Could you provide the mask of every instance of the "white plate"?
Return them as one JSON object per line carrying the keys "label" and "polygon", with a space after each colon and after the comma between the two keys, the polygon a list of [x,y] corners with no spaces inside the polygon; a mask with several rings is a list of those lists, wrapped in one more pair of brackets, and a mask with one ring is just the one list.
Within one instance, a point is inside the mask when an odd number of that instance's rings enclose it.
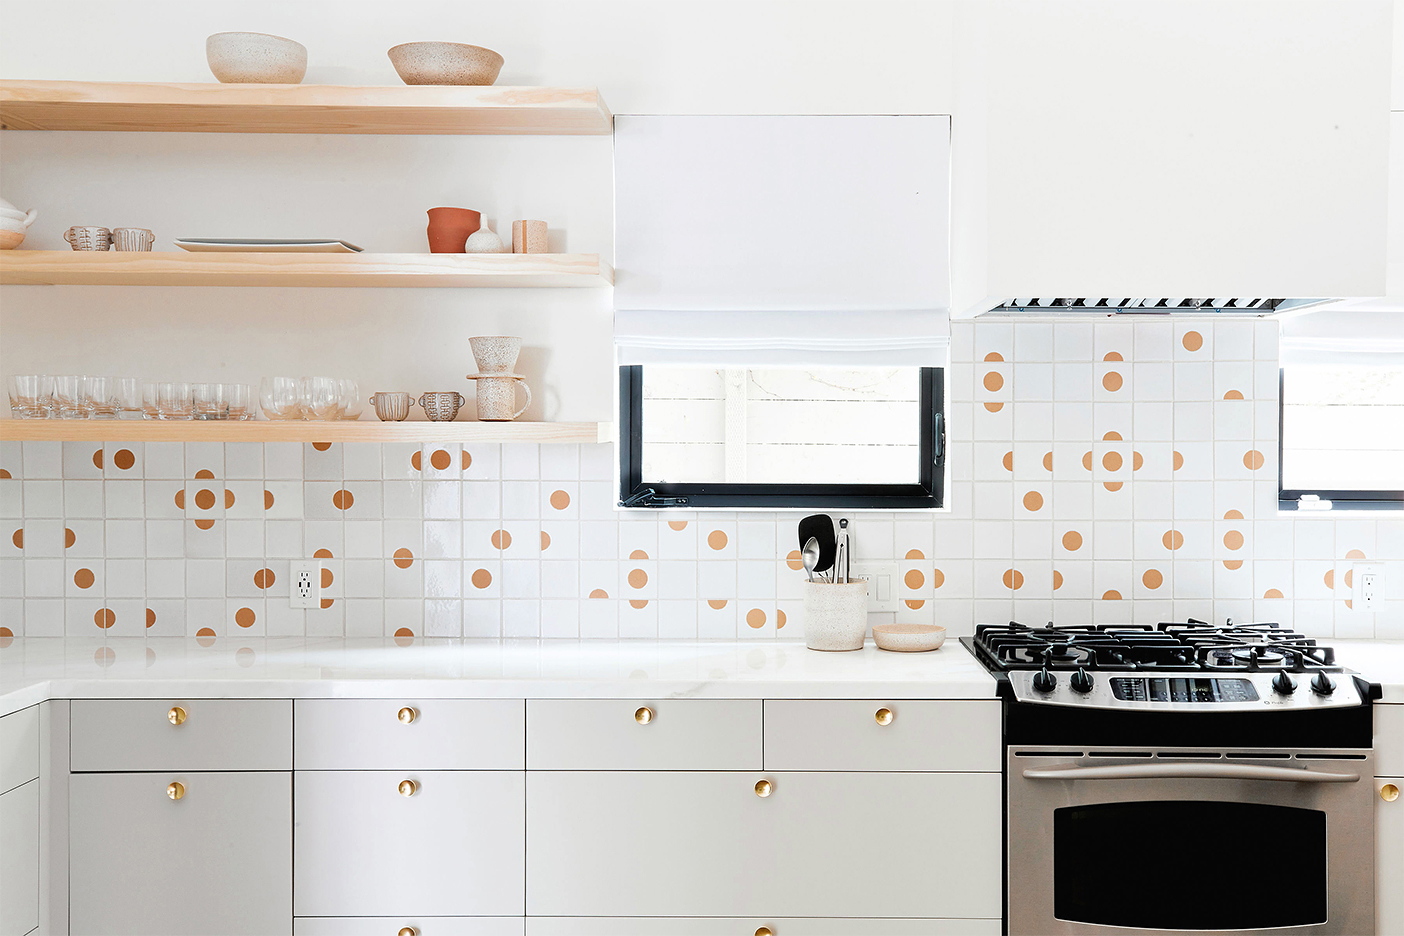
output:
{"label": "white plate", "polygon": [[182,249],[195,252],[288,252],[343,253],[361,252],[362,248],[341,240],[253,239],[222,239],[186,238],[174,240],[175,245]]}

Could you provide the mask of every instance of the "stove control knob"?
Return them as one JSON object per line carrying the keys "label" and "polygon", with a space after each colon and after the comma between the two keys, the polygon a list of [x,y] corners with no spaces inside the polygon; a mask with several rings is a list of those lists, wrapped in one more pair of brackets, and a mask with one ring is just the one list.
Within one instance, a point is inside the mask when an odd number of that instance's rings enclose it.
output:
{"label": "stove control knob", "polygon": [[1056,678],[1048,669],[1044,668],[1034,675],[1032,682],[1033,688],[1037,691],[1045,693],[1051,692],[1056,688],[1057,682]]}
{"label": "stove control knob", "polygon": [[1328,677],[1324,672],[1319,672],[1312,680],[1310,684],[1312,690],[1315,694],[1323,696],[1328,696],[1332,694],[1336,687],[1335,682]]}
{"label": "stove control knob", "polygon": [[1298,683],[1288,674],[1286,670],[1282,670],[1272,681],[1272,687],[1275,693],[1283,695],[1290,695],[1295,692]]}
{"label": "stove control knob", "polygon": [[1070,678],[1070,685],[1073,690],[1079,693],[1086,694],[1092,691],[1094,684],[1093,678],[1084,668],[1080,667]]}

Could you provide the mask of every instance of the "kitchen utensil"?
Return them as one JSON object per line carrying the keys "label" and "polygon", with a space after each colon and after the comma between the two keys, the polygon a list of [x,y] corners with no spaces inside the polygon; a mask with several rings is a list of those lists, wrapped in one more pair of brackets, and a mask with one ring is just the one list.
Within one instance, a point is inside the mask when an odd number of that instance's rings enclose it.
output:
{"label": "kitchen utensil", "polygon": [[814,582],[814,571],[820,556],[820,549],[817,539],[810,537],[803,545],[801,552],[802,563],[807,576],[807,581]]}
{"label": "kitchen utensil", "polygon": [[445,41],[422,41],[401,44],[390,48],[387,53],[398,75],[407,85],[493,85],[505,60],[498,52],[478,46]]}
{"label": "kitchen utensil", "polygon": [[512,252],[516,254],[548,253],[547,236],[548,229],[545,221],[535,220],[519,220],[513,222],[512,245]]}
{"label": "kitchen utensil", "polygon": [[868,583],[862,579],[844,585],[820,581],[803,583],[804,630],[806,646],[814,650],[837,651],[862,649],[867,629],[867,599]]}
{"label": "kitchen utensil", "polygon": [[363,248],[345,241],[329,239],[246,239],[224,238],[179,238],[173,242],[179,248],[193,252],[267,252],[290,253],[348,253],[361,252]]}
{"label": "kitchen utensil", "polygon": [[435,421],[451,421],[455,419],[461,406],[466,402],[466,398],[457,392],[426,392],[418,399],[418,405],[423,409],[430,420]]}
{"label": "kitchen utensil", "polygon": [[836,540],[832,518],[827,515],[810,515],[799,522],[799,542],[804,545],[811,537],[817,540],[820,550],[820,558],[815,568],[815,572],[824,572],[833,568],[836,550]]}
{"label": "kitchen utensil", "polygon": [[105,227],[97,226],[73,226],[68,229],[63,236],[75,251],[107,251],[111,245],[111,231]]}
{"label": "kitchen utensil", "polygon": [[875,643],[880,649],[901,652],[924,652],[938,649],[944,642],[946,635],[946,628],[934,625],[910,624],[878,624],[871,627]]}
{"label": "kitchen utensil", "polygon": [[466,239],[481,227],[481,213],[471,209],[452,207],[436,207],[428,210],[429,223],[427,229],[427,235],[430,251],[434,253],[464,253]]}
{"label": "kitchen utensil", "polygon": [[[517,418],[531,406],[532,393],[521,374],[479,374],[468,375],[468,379],[477,381],[476,394],[476,404],[479,421],[510,421]],[[526,394],[526,401],[520,408],[513,411],[515,403],[515,387],[518,382]]]}
{"label": "kitchen utensil", "polygon": [[113,249],[120,251],[150,251],[154,244],[154,235],[151,230],[138,228],[114,228],[111,232],[111,240]]}
{"label": "kitchen utensil", "polygon": [[217,80],[223,83],[262,83],[299,84],[305,75],[307,64],[307,48],[293,40],[273,35],[254,32],[222,32],[208,36],[206,42],[207,63]]}
{"label": "kitchen utensil", "polygon": [[502,336],[480,336],[469,338],[470,347],[481,376],[515,376],[512,372],[520,352],[522,340],[518,337]]}
{"label": "kitchen utensil", "polygon": [[849,581],[850,551],[850,541],[847,529],[849,521],[845,518],[839,521],[840,529],[836,536],[836,553],[834,575],[835,583],[845,583]]}
{"label": "kitchen utensil", "polygon": [[466,239],[464,250],[468,253],[502,253],[507,252],[507,248],[499,236],[488,227],[485,221],[481,227]]}
{"label": "kitchen utensil", "polygon": [[18,419],[37,418],[49,418],[52,400],[53,378],[43,375],[22,375],[9,377],[9,395],[13,416]]}
{"label": "kitchen utensil", "polygon": [[406,392],[378,392],[368,399],[380,420],[385,421],[402,421],[407,418],[412,401],[411,395]]}

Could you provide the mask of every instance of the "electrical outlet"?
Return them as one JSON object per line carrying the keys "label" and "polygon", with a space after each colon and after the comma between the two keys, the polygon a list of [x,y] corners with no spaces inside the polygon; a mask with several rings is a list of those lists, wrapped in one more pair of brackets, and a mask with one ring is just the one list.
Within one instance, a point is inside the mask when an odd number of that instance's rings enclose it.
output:
{"label": "electrical outlet", "polygon": [[1356,562],[1352,566],[1352,606],[1353,610],[1370,611],[1377,611],[1377,603],[1384,586],[1384,565],[1380,563]]}
{"label": "electrical outlet", "polygon": [[868,612],[895,612],[899,610],[899,566],[897,562],[868,562],[866,563],[852,563],[851,573],[854,578],[866,578],[869,584],[868,595]]}
{"label": "electrical outlet", "polygon": [[295,561],[290,564],[290,606],[295,609],[300,608],[320,608],[321,597],[322,563],[318,561]]}

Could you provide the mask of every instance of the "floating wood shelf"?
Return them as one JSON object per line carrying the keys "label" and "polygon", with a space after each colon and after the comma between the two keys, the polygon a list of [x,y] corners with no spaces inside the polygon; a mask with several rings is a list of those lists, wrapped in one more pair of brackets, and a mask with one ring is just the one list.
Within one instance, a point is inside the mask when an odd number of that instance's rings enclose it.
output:
{"label": "floating wood shelf", "polygon": [[595,88],[436,86],[361,86],[197,83],[185,84],[0,80],[0,129],[25,130],[384,134],[497,134],[610,135],[613,118]]}
{"label": "floating wood shelf", "polygon": [[125,252],[0,250],[0,285],[240,286],[369,287],[605,287],[612,284],[614,271],[595,254],[405,254],[345,253]]}
{"label": "floating wood shelf", "polygon": [[612,439],[612,423],[516,422],[497,423],[470,421],[440,422],[421,421],[381,422],[371,419],[332,421],[162,421],[19,419],[0,420],[0,441],[78,441],[117,442],[170,441],[255,442],[482,442],[593,443]]}

